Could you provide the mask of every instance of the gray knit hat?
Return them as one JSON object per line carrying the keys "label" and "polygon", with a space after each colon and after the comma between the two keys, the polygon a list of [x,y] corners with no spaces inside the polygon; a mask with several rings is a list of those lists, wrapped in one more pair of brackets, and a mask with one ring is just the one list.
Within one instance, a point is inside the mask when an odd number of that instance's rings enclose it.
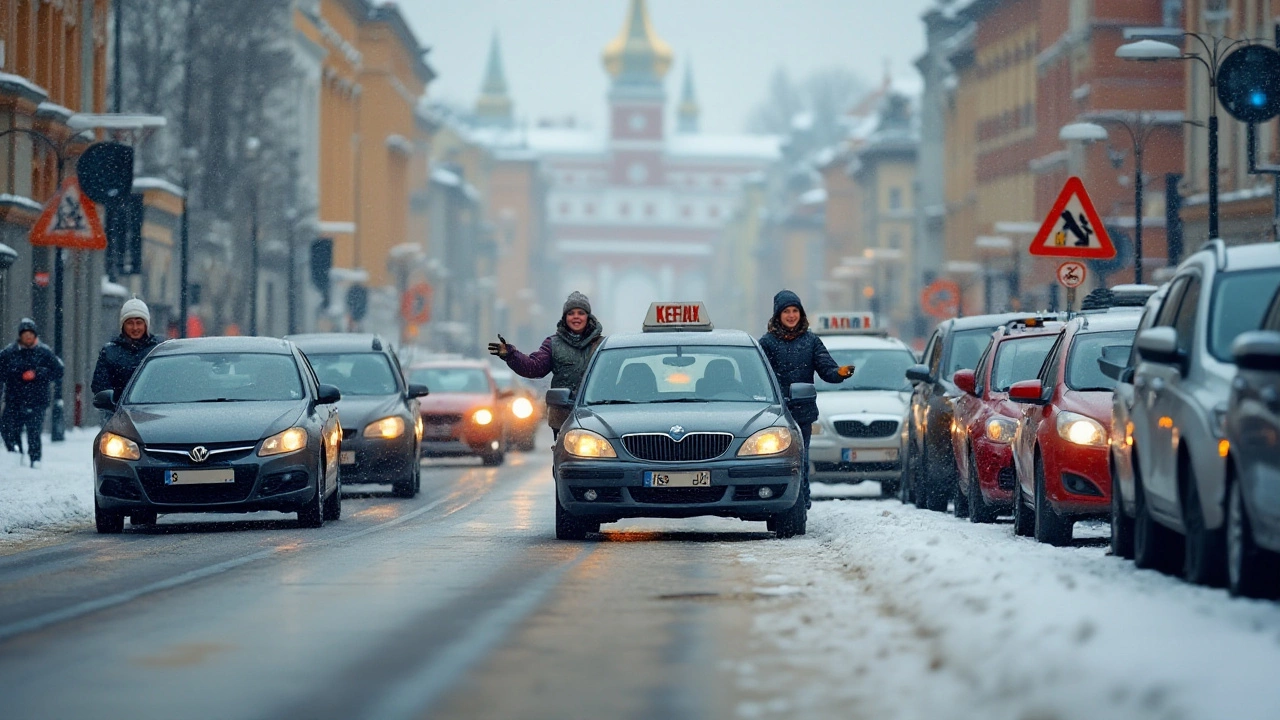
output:
{"label": "gray knit hat", "polygon": [[126,320],[135,318],[142,319],[149,327],[150,323],[150,315],[148,306],[142,300],[135,297],[128,300],[122,305],[120,312],[120,324],[123,325]]}
{"label": "gray knit hat", "polygon": [[563,306],[562,315],[567,315],[570,310],[575,309],[581,309],[589,315],[592,313],[589,299],[583,294],[578,291],[572,291],[569,295]]}

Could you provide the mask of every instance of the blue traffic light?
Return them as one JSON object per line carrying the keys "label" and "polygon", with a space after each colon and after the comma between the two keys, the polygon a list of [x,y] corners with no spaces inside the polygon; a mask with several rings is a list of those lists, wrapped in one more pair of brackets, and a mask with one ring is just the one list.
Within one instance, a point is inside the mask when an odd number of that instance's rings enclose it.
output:
{"label": "blue traffic light", "polygon": [[1249,99],[1250,103],[1255,107],[1264,107],[1267,103],[1267,96],[1265,92],[1256,90],[1250,94]]}

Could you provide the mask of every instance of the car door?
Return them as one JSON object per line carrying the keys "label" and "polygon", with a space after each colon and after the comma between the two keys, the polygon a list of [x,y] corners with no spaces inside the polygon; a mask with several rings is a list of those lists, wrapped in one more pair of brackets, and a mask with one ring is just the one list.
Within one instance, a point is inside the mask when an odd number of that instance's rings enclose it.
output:
{"label": "car door", "polygon": [[[1230,436],[1244,491],[1257,509],[1253,512],[1273,512],[1278,503],[1273,499],[1280,491],[1270,479],[1280,476],[1280,458],[1276,454],[1280,447],[1280,368],[1257,370],[1241,367],[1233,381],[1233,395],[1228,414],[1235,416],[1229,422],[1234,431]],[[1259,329],[1280,334],[1280,291],[1274,297]]]}
{"label": "car door", "polygon": [[967,488],[969,482],[968,459],[970,452],[970,443],[976,428],[984,428],[986,412],[984,396],[985,384],[984,380],[989,370],[989,360],[994,354],[994,340],[981,355],[973,370],[975,378],[975,395],[961,392],[955,402],[955,429],[953,433],[953,445],[960,482],[960,487]]}
{"label": "car door", "polygon": [[[1161,422],[1162,410],[1156,407],[1170,372],[1177,372],[1174,368],[1142,358],[1138,355],[1134,378],[1134,400],[1131,410],[1131,418],[1134,426],[1132,459],[1135,467],[1135,478],[1139,479],[1145,488],[1155,481],[1160,471],[1159,454],[1166,452],[1168,439],[1168,428],[1161,428],[1160,424],[1171,424],[1172,419]],[[1191,275],[1183,274],[1175,278],[1152,327],[1173,327]],[[1155,497],[1150,497],[1153,508],[1160,501]]]}
{"label": "car door", "polygon": [[[328,489],[337,483],[340,467],[339,456],[342,430],[336,404],[317,404],[313,402],[309,407],[309,420],[319,426],[322,440],[326,448],[324,456],[327,460],[327,465],[317,466],[321,468],[320,480],[322,497]],[[311,398],[318,398],[320,382],[309,362],[300,351],[296,356],[300,367],[304,369],[303,377]]]}
{"label": "car door", "polygon": [[1177,449],[1182,427],[1188,427],[1195,402],[1185,376],[1193,370],[1198,327],[1202,314],[1202,278],[1197,271],[1189,274],[1178,309],[1173,321],[1179,354],[1186,359],[1181,365],[1150,363],[1148,390],[1152,397],[1150,404],[1156,422],[1152,434],[1151,471],[1144,475],[1144,491],[1148,492],[1153,512],[1179,522],[1181,517],[1178,493],[1178,458]]}
{"label": "car door", "polygon": [[[923,454],[931,397],[936,383],[916,383],[913,389],[911,407],[913,437],[911,439],[913,452],[918,459]],[[934,333],[926,347],[923,357],[923,362],[930,370],[931,375],[936,373],[941,361],[942,329],[938,328]]]}
{"label": "car door", "polygon": [[[1034,455],[1041,419],[1048,415],[1048,406],[1026,403],[1022,405],[1013,445],[1013,454],[1016,482],[1022,489],[1024,496],[1033,498],[1034,486]],[[1042,396],[1051,395],[1057,375],[1057,369],[1063,360],[1067,338],[1066,333],[1062,333],[1058,337],[1042,365],[1037,377],[1042,387]]]}
{"label": "car door", "polygon": [[[1128,509],[1132,509],[1133,496],[1132,441],[1135,429],[1132,412],[1135,401],[1134,375],[1141,356],[1136,344],[1131,347],[1128,359],[1114,388],[1111,437],[1115,439],[1111,444],[1113,464],[1113,486],[1120,487],[1120,495]],[[1139,323],[1137,334],[1153,326],[1160,312],[1161,305],[1151,305],[1144,313]]]}

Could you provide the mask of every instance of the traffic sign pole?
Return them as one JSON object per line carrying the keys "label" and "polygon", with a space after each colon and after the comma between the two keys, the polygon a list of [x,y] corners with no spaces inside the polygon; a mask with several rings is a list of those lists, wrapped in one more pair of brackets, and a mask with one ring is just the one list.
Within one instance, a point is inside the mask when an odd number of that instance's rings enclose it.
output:
{"label": "traffic sign pole", "polygon": [[[63,249],[56,245],[53,249],[54,277],[54,353],[61,361],[63,357],[64,313],[64,272]],[[50,438],[52,442],[61,442],[65,440],[65,422],[62,378],[58,378],[54,383],[54,399],[51,416]],[[65,164],[60,155],[57,160],[56,172],[58,188],[62,187]]]}

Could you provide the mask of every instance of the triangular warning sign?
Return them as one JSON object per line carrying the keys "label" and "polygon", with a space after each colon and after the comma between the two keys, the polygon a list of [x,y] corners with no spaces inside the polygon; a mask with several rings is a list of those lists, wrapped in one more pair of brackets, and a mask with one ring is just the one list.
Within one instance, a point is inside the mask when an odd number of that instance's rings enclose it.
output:
{"label": "triangular warning sign", "polygon": [[34,246],[53,246],[76,249],[103,250],[107,245],[107,239],[95,204],[83,195],[77,178],[73,176],[66,179],[58,192],[47,204],[30,232],[29,243]]}
{"label": "triangular warning sign", "polygon": [[1030,246],[1029,254],[1041,256],[1099,259],[1110,259],[1116,255],[1116,250],[1079,177],[1071,176],[1068,180]]}

